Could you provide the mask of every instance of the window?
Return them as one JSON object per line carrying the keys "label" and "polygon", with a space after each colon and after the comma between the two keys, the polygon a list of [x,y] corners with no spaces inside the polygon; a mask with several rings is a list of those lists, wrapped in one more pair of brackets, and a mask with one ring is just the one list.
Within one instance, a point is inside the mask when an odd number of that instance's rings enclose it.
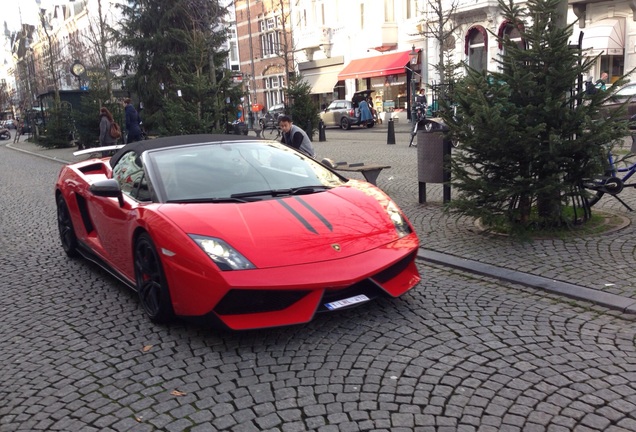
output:
{"label": "window", "polygon": [[364,4],[360,4],[360,29],[363,30],[364,28]]}
{"label": "window", "polygon": [[408,19],[414,18],[416,15],[416,9],[415,0],[404,0],[405,2],[405,18]]}
{"label": "window", "polygon": [[624,74],[624,55],[601,55],[601,72],[608,72],[608,83],[614,83],[618,78]]}
{"label": "window", "polygon": [[483,27],[477,26],[469,30],[466,37],[466,53],[468,57],[468,63],[471,68],[483,71],[487,69],[487,40],[486,36],[487,34]]}
{"label": "window", "polygon": [[[513,42],[517,44],[520,49],[525,49],[525,41],[522,39],[520,30],[515,26],[511,23],[506,21],[501,25],[500,29],[499,36],[505,39],[508,39]],[[505,53],[505,48],[500,43],[500,49],[503,49]]]}
{"label": "window", "polygon": [[283,91],[285,84],[284,75],[273,75],[264,78],[263,82],[265,90],[265,98],[267,107],[271,107],[275,105],[283,103],[284,92]]}
{"label": "window", "polygon": [[235,40],[231,40],[229,44],[230,46],[229,53],[230,61],[234,63],[239,61],[237,43]]}
{"label": "window", "polygon": [[259,20],[259,28],[262,34],[260,36],[261,49],[262,57],[272,57],[270,56],[280,55],[281,51],[281,45],[282,33],[279,29],[281,25],[280,17],[271,17]]}
{"label": "window", "polygon": [[113,177],[119,184],[122,192],[130,196],[135,199],[142,201],[146,201],[150,199],[150,195],[148,185],[140,160],[135,152],[130,151],[121,158],[113,169]]}
{"label": "window", "polygon": [[384,0],[384,14],[385,22],[390,23],[388,22],[393,22],[395,21],[394,16],[394,0]]}

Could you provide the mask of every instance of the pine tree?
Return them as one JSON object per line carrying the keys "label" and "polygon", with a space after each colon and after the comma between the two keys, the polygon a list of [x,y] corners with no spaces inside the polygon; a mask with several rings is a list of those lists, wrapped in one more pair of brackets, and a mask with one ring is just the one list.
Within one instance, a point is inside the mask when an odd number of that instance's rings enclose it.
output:
{"label": "pine tree", "polygon": [[311,98],[311,87],[300,75],[294,74],[289,81],[289,86],[287,92],[290,101],[292,102],[289,113],[295,125],[296,125],[305,131],[310,139],[313,139],[313,136],[317,131],[319,119],[319,108],[316,102]]}
{"label": "pine tree", "polygon": [[198,133],[220,128],[223,112],[222,94],[230,91],[231,81],[227,78],[223,67],[227,52],[220,48],[226,37],[226,33],[221,21],[226,11],[220,7],[217,0],[128,0],[126,4],[120,6],[124,17],[118,35],[121,45],[134,54],[122,57],[129,71],[135,72],[126,79],[126,88],[137,95],[144,104],[144,125],[148,128],[156,128],[168,133]]}
{"label": "pine tree", "polygon": [[507,3],[499,0],[504,18],[519,29],[524,44],[503,39],[504,53],[498,60],[499,72],[486,73],[469,69],[454,91],[457,113],[450,110],[440,113],[450,128],[450,137],[461,144],[451,159],[452,184],[460,196],[451,202],[451,211],[480,218],[487,224],[504,219],[515,229],[526,229],[537,224],[543,227],[554,227],[573,222],[564,216],[565,206],[583,205],[583,219],[576,218],[575,222],[586,221],[590,214],[585,198],[586,192],[582,187],[583,181],[601,173],[604,157],[603,144],[613,143],[628,134],[624,113],[619,110],[601,115],[601,106],[624,82],[620,79],[611,89],[583,101],[581,93],[574,91],[578,79],[591,68],[596,59],[584,57],[580,49],[571,49],[568,42],[573,26],[562,27],[558,23],[557,8],[561,0],[529,0],[523,10],[511,0]]}

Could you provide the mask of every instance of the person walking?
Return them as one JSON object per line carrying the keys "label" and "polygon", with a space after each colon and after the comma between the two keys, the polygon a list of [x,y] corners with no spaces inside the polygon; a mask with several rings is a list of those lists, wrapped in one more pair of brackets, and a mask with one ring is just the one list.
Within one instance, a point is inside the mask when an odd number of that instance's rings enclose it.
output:
{"label": "person walking", "polygon": [[137,111],[132,104],[132,100],[129,98],[124,99],[125,109],[125,123],[127,134],[127,138],[126,143],[136,142],[141,140],[142,133],[140,125],[140,119],[139,115]]}
{"label": "person walking", "polygon": [[286,115],[282,115],[278,117],[278,123],[282,133],[281,143],[293,148],[297,149],[306,154],[312,157],[316,155],[310,139],[304,130],[293,124],[293,123],[290,117]]}
{"label": "person walking", "polygon": [[598,90],[605,91],[606,89],[606,85],[608,78],[608,73],[604,71],[601,75],[600,79],[596,81],[595,85]]}
{"label": "person walking", "polygon": [[99,143],[101,147],[106,146],[115,145],[117,142],[117,138],[113,138],[110,133],[111,126],[114,121],[113,117],[109,110],[105,106],[100,109],[100,122],[99,126],[100,128]]}

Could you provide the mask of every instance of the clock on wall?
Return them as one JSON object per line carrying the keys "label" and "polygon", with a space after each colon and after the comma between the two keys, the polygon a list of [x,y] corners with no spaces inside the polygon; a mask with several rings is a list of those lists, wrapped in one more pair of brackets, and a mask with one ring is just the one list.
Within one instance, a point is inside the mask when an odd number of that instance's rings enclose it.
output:
{"label": "clock on wall", "polygon": [[79,77],[84,74],[86,70],[83,64],[76,60],[72,65],[71,68],[71,72],[74,76]]}

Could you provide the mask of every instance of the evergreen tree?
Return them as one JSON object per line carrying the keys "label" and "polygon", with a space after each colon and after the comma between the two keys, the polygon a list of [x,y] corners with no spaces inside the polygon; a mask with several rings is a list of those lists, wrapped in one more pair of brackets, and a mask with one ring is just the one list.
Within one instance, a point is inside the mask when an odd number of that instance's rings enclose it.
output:
{"label": "evergreen tree", "polygon": [[[581,93],[574,91],[577,80],[592,67],[596,59],[584,57],[580,50],[569,47],[568,42],[573,26],[560,26],[557,11],[560,0],[529,0],[523,10],[511,0],[507,3],[499,0],[504,18],[518,28],[525,44],[519,44],[506,38],[502,40],[504,53],[499,60],[500,70],[489,74],[469,69],[454,91],[457,113],[447,110],[441,113],[450,130],[450,137],[461,144],[451,160],[452,185],[460,194],[451,204],[451,209],[459,213],[481,218],[487,225],[503,218],[515,229],[525,229],[537,223],[544,227],[552,227],[571,222],[564,215],[564,207],[582,202],[585,209],[583,221],[590,215],[582,186],[584,179],[600,174],[605,156],[602,144],[613,143],[628,134],[624,111],[605,112],[599,122],[602,103],[621,87],[622,79],[610,89],[583,101]],[[538,212],[538,219],[530,218],[534,211]]]}
{"label": "evergreen tree", "polygon": [[[220,49],[226,38],[226,30],[221,21],[226,9],[220,7],[217,0],[129,0],[121,6],[123,17],[118,35],[121,45],[133,53],[129,56],[122,56],[126,69],[135,72],[126,79],[126,88],[137,95],[144,104],[144,123],[147,128],[159,128],[167,133],[197,133],[219,128],[223,114],[222,95],[230,87],[230,80],[225,78],[223,67],[227,52]],[[178,125],[176,118],[185,122]]]}
{"label": "evergreen tree", "polygon": [[289,113],[294,123],[306,132],[309,138],[313,140],[313,136],[316,132],[320,118],[319,113],[319,105],[311,98],[311,86],[299,75],[295,74],[290,77],[287,93],[289,98],[292,103],[289,109]]}

